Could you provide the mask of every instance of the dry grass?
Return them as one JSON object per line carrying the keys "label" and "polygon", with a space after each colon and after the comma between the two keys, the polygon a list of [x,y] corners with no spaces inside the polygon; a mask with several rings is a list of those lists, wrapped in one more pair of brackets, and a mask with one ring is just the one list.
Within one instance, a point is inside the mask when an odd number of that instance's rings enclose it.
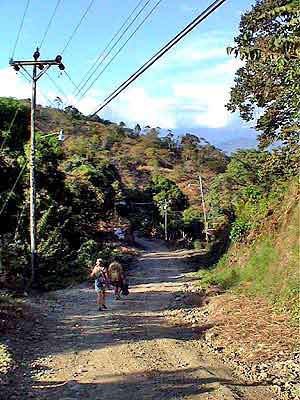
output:
{"label": "dry grass", "polygon": [[235,354],[236,358],[241,361],[254,363],[267,361],[278,357],[282,358],[286,357],[299,346],[298,338],[299,333],[298,328],[290,325],[288,316],[284,314],[278,314],[274,310],[265,300],[258,298],[252,298],[242,295],[225,294],[214,298],[207,307],[208,316],[205,322],[215,325],[211,330],[214,334],[214,346],[223,348],[225,353]]}

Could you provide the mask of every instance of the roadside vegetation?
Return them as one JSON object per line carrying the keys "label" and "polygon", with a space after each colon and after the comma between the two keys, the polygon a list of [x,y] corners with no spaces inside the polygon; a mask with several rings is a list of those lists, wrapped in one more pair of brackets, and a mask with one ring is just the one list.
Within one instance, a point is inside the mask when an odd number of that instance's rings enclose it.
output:
{"label": "roadside vegetation", "polygon": [[[115,256],[126,258],[131,255],[132,231],[138,230],[148,236],[164,238],[164,214],[168,213],[168,239],[173,244],[191,248],[205,248],[204,218],[197,176],[202,175],[209,228],[211,261],[215,263],[229,249],[213,270],[206,274],[202,281],[218,283],[224,288],[247,288],[248,292],[263,295],[290,309],[295,316],[296,276],[296,200],[298,196],[295,180],[299,163],[299,111],[300,103],[299,70],[299,5],[297,0],[261,0],[241,18],[240,31],[228,53],[244,60],[244,66],[238,70],[227,108],[233,112],[238,112],[245,121],[254,123],[258,135],[259,149],[239,150],[228,156],[201,137],[188,133],[176,138],[172,131],[149,126],[129,128],[123,122],[115,123],[96,116],[90,118],[83,115],[73,106],[60,109],[39,106],[37,112],[37,231],[39,260],[38,281],[40,290],[49,290],[63,287],[86,278],[90,267],[98,256],[108,261]],[[29,231],[28,211],[29,207],[28,143],[30,101],[10,98],[0,98],[0,190],[1,246],[0,283],[2,288],[23,292],[30,286]],[[286,246],[287,256],[282,259],[280,243],[284,235],[288,238]],[[67,139],[62,145],[54,133],[63,128]],[[125,241],[120,241],[114,232],[120,227],[125,233]],[[283,207],[291,203],[289,211]]]}
{"label": "roadside vegetation", "polygon": [[[242,17],[240,25],[240,32],[228,52],[244,60],[244,66],[237,71],[234,86],[231,91],[231,97],[227,107],[233,112],[238,111],[245,121],[254,123],[258,133],[259,151],[240,151],[233,155],[224,173],[213,179],[210,197],[211,218],[231,222],[229,235],[230,249],[210,271],[200,271],[201,283],[205,285],[214,284],[219,285],[224,289],[232,289],[268,299],[281,311],[287,311],[294,320],[299,319],[299,189],[296,177],[299,171],[300,95],[299,79],[300,73],[300,41],[299,20],[300,14],[299,1],[263,0],[256,3],[251,10]],[[260,109],[259,118],[255,116]],[[272,149],[268,148],[271,144],[275,145]]]}
{"label": "roadside vegetation", "polygon": [[269,199],[264,199],[263,207],[259,202],[251,205],[245,203],[242,209],[242,215],[236,219],[232,225],[231,236],[232,243],[228,252],[221,258],[219,262],[208,270],[200,270],[198,274],[201,279],[201,285],[205,287],[216,285],[226,290],[230,290],[236,293],[242,293],[267,299],[271,303],[275,305],[278,311],[287,312],[294,321],[299,321],[299,298],[300,294],[299,281],[299,194],[297,182],[293,181],[272,192]]}

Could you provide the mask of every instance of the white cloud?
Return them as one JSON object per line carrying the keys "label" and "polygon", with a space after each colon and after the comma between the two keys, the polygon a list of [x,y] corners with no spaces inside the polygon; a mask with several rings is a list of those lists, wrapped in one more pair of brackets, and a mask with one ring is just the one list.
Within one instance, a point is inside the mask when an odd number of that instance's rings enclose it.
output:
{"label": "white cloud", "polygon": [[214,128],[218,128],[226,126],[230,120],[230,113],[224,108],[229,96],[227,87],[221,85],[205,84],[178,84],[174,86],[174,96],[187,104],[192,105],[196,112],[193,113],[192,118],[192,124]]}
{"label": "white cloud", "polygon": [[149,95],[143,87],[134,87],[125,91],[118,100],[111,104],[111,110],[112,114],[118,116],[120,120],[136,123],[138,122],[144,125],[167,127],[172,128],[176,128],[176,119],[172,110],[174,103],[173,99],[166,97],[157,97]]}
{"label": "white cloud", "polygon": [[31,97],[31,83],[21,80],[19,75],[11,68],[6,68],[1,70],[0,71],[0,83],[1,81],[0,90],[0,96],[7,97],[26,98]]}
{"label": "white cloud", "polygon": [[228,112],[225,106],[229,99],[230,90],[235,72],[243,64],[240,60],[230,59],[226,61],[218,63],[212,68],[207,67],[194,74],[188,74],[185,80],[181,80],[175,75],[169,78],[169,88],[171,91],[171,96],[152,95],[144,88],[140,87],[136,87],[129,89],[123,93],[121,97],[111,104],[111,115],[113,119],[116,115],[119,120],[134,123],[139,122],[153,126],[159,125],[164,128],[187,127],[191,127],[200,126],[212,128],[221,128],[229,125],[233,118],[232,114]]}
{"label": "white cloud", "polygon": [[223,58],[227,55],[223,47],[214,47],[208,48],[207,44],[201,43],[201,42],[197,45],[189,46],[179,49],[172,57],[172,62],[179,63],[183,65],[193,63],[193,62]]}
{"label": "white cloud", "polygon": [[[187,73],[185,68],[177,69],[175,73],[165,70],[163,74],[158,74],[154,70],[152,79],[147,89],[147,80],[143,86],[132,86],[125,91],[106,108],[100,114],[102,118],[109,119],[117,122],[122,120],[131,125],[137,123],[165,128],[187,127],[191,128],[197,126],[219,128],[227,126],[231,121],[231,114],[225,109],[225,105],[229,98],[230,89],[236,69],[243,65],[241,61],[232,58],[227,60],[217,58],[223,49],[212,47],[205,56],[200,50],[196,52],[197,45],[193,45],[194,53],[189,59],[190,63],[195,64],[199,61],[200,69]],[[31,96],[31,84],[26,82],[10,68],[0,70],[0,96],[11,96],[19,98],[27,98]],[[89,114],[95,111],[101,102],[104,92],[97,90],[91,90],[83,99],[77,102],[73,95],[69,95],[65,98],[61,96],[64,101],[64,106],[72,104],[85,114]],[[38,102],[44,105],[48,103],[48,97],[52,100],[57,96],[57,90],[48,90],[38,96]],[[201,57],[210,57],[216,60],[215,65],[211,67],[204,63],[200,62]],[[182,49],[175,57],[180,64],[184,50],[188,56],[188,49]],[[167,88],[169,95],[164,94]],[[62,83],[63,90],[68,94]]]}
{"label": "white cloud", "polygon": [[223,63],[219,64],[216,65],[211,71],[212,74],[228,74],[230,77],[233,76],[237,69],[238,69],[244,66],[244,61],[235,58],[231,58],[231,59]]}

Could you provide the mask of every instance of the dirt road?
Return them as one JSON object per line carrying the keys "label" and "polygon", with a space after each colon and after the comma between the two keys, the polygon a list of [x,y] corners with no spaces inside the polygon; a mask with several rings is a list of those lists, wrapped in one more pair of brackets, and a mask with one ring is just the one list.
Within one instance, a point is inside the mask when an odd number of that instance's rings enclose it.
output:
{"label": "dirt road", "polygon": [[[131,274],[130,280],[131,286],[130,296],[118,302],[112,299],[111,293],[108,303],[109,310],[104,312],[97,311],[93,289],[84,285],[80,287],[56,292],[49,311],[48,331],[43,333],[41,337],[32,337],[32,345],[27,350],[27,359],[32,354],[27,373],[27,385],[24,384],[23,393],[29,399],[70,400],[74,399],[105,400],[131,400],[153,399],[157,400],[202,399],[221,399],[225,400],[238,399],[273,399],[272,395],[264,387],[248,386],[238,382],[227,369],[219,365],[202,352],[199,342],[200,335],[206,327],[193,328],[170,326],[164,316],[165,311],[177,292],[181,291],[187,279],[184,275],[187,269],[184,252],[169,252],[162,243],[142,240],[145,250]],[[32,348],[37,348],[39,355],[33,353]]]}

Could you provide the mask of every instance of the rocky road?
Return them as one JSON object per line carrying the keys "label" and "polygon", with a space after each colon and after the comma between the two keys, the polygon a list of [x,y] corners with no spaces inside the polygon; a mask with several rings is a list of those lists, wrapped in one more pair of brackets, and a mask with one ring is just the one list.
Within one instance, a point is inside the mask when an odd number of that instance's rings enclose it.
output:
{"label": "rocky road", "polygon": [[157,400],[202,399],[230,400],[235,399],[264,400],[275,399],[267,387],[244,384],[233,377],[231,371],[203,352],[199,342],[206,326],[190,327],[170,325],[164,314],[178,293],[182,291],[188,279],[185,274],[189,269],[185,252],[168,250],[162,242],[138,239],[145,250],[129,275],[130,287],[130,295],[120,301],[115,301],[109,292],[108,311],[98,312],[95,302],[95,294],[91,286],[83,285],[75,288],[58,291],[51,295],[50,306],[44,306],[47,314],[46,329],[34,338],[25,352],[24,359],[28,360],[24,380],[18,379],[17,385],[20,397],[14,395],[10,399],[71,400],[79,399],[96,400],[132,400],[153,399]]}

